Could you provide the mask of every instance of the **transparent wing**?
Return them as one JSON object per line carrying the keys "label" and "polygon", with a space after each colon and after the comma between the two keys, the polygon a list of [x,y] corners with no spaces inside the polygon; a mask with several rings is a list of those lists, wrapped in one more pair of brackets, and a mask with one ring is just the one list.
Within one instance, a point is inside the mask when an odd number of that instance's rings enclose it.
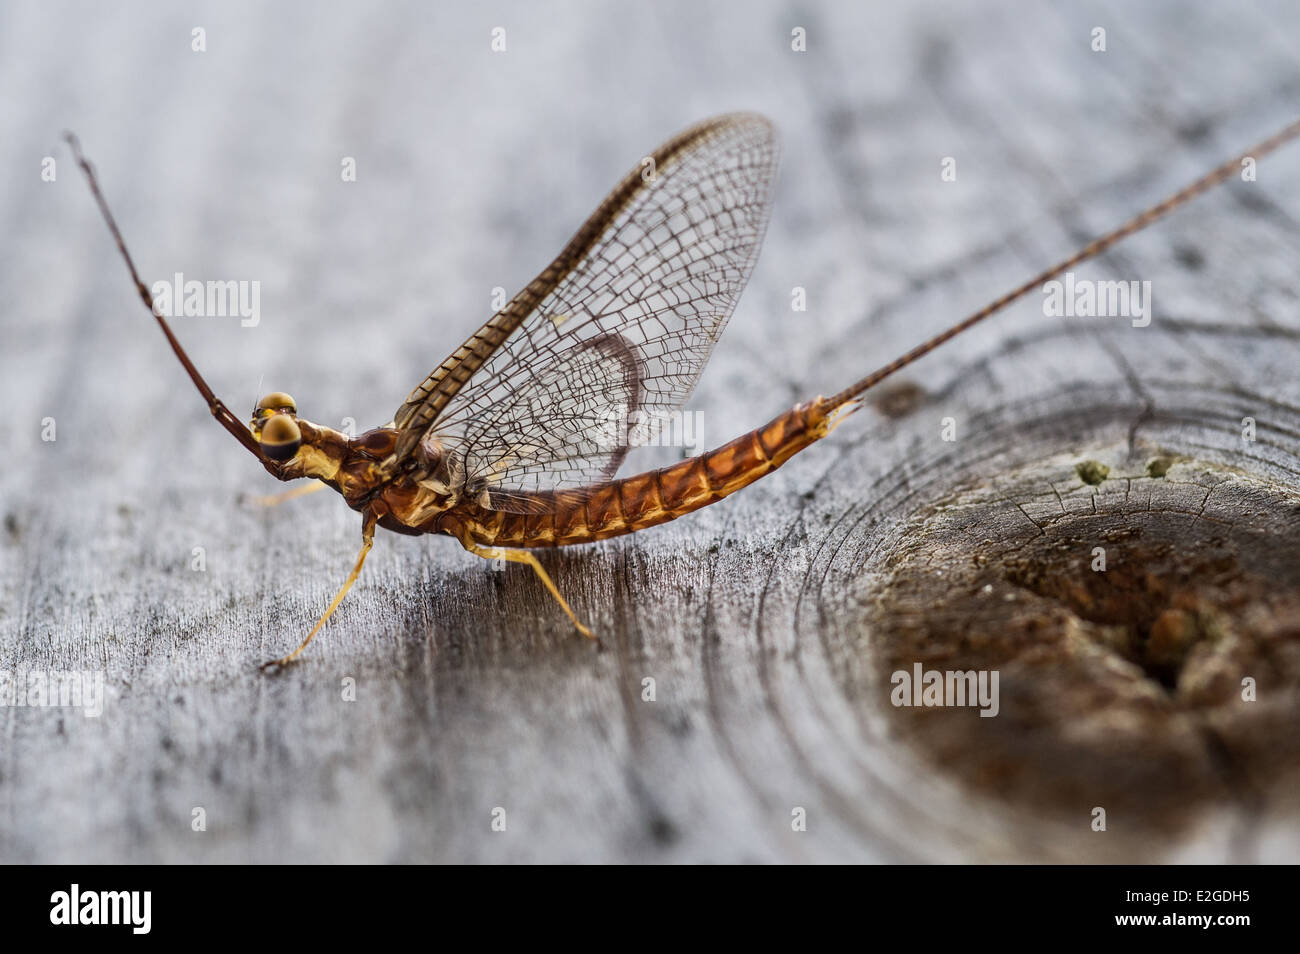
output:
{"label": "transparent wing", "polygon": [[612,478],[630,448],[651,440],[689,396],[750,275],[766,226],[779,153],[772,125],[760,115],[735,114],[700,123],[664,144],[621,182],[585,224],[557,259],[422,383],[393,418],[401,433],[395,454],[399,463],[413,455],[439,478],[498,510],[530,511],[529,492],[580,487]]}

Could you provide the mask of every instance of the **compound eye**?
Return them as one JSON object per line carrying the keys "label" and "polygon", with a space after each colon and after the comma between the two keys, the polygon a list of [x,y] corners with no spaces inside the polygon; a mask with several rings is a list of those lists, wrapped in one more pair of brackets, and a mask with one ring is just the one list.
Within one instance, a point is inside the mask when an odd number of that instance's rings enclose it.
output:
{"label": "compound eye", "polygon": [[258,403],[254,415],[255,419],[264,419],[274,414],[285,414],[296,415],[296,404],[293,397],[283,392],[274,392],[262,398]]}
{"label": "compound eye", "polygon": [[299,426],[288,414],[280,413],[270,417],[261,428],[260,441],[263,452],[271,459],[280,462],[288,461],[296,454],[301,444],[302,435]]}

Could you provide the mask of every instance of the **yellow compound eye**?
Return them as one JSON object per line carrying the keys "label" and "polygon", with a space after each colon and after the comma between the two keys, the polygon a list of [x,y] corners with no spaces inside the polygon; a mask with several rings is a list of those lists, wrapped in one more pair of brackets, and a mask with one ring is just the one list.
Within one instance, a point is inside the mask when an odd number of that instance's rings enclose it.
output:
{"label": "yellow compound eye", "polygon": [[282,413],[271,416],[261,428],[260,441],[263,452],[271,459],[280,462],[287,461],[296,454],[301,444],[301,430],[291,416]]}
{"label": "yellow compound eye", "polygon": [[296,415],[296,404],[293,397],[283,392],[274,392],[262,398],[258,403],[254,415],[255,419],[263,419],[275,414],[283,413],[292,415]]}

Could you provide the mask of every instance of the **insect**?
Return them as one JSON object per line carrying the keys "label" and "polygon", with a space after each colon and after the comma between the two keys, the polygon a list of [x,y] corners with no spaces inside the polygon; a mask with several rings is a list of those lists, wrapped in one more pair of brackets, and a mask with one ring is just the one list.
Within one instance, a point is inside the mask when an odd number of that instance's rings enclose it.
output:
{"label": "insect", "polygon": [[618,478],[625,455],[689,397],[751,274],[766,227],[778,162],[775,128],[761,115],[742,113],[708,119],[669,139],[619,183],[553,262],[410,392],[390,423],[354,437],[301,418],[292,397],[279,391],[261,398],[246,425],[217,398],[181,346],[137,271],[92,168],[71,133],[66,137],[142,299],[216,420],[278,480],[308,478],[334,489],[363,517],[361,551],[340,590],[298,648],[262,668],[284,666],[298,658],[338,607],[360,573],[378,527],[398,533],[450,535],[474,554],[528,564],[582,634],[591,637],[532,551],[588,543],[656,526],[717,502],[778,468],[800,451],[828,435],[855,409],[868,389],[1072,267],[1100,253],[1236,173],[1246,157],[1258,158],[1300,134],[1300,120],[1224,164],[838,393],[798,404],[768,423],[707,453],[649,472]]}

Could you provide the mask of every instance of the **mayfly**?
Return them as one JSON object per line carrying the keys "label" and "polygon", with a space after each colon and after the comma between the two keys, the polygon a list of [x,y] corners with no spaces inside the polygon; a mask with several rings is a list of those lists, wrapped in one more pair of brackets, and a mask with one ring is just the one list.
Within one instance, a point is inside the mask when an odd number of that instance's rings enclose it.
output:
{"label": "mayfly", "polygon": [[528,564],[581,633],[593,637],[561,595],[533,550],[593,542],[662,524],[721,500],[778,468],[800,451],[833,432],[873,386],[1072,267],[1092,258],[1239,171],[1243,159],[1260,157],[1300,134],[1300,120],[1159,202],[942,332],[830,397],[816,397],[711,451],[647,473],[616,477],[628,451],[646,439],[645,422],[661,421],[686,403],[751,274],[766,227],[779,155],[774,126],[759,114],[730,114],[701,122],[665,142],[615,187],[553,262],[413,389],[390,423],[354,437],[300,418],[293,398],[278,391],[259,400],[246,426],[217,398],[179,343],[135,267],[91,167],[73,136],[67,138],[141,298],[217,421],[278,480],[312,479],[339,492],[363,517],[361,551],[341,588],[297,650],[263,667],[282,666],[297,658],[330,618],[361,572],[377,527],[402,534],[447,534],[476,555]]}

